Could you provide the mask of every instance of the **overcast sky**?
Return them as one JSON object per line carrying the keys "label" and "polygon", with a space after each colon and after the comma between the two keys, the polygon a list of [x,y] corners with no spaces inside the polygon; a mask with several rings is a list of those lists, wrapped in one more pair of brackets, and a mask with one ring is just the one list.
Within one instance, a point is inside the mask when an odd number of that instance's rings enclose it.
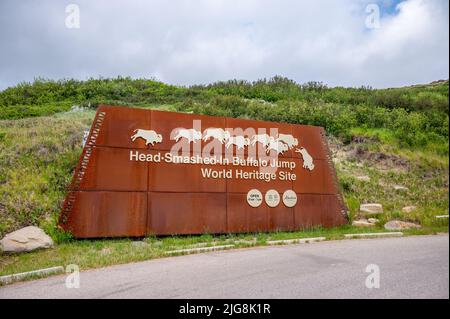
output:
{"label": "overcast sky", "polygon": [[[184,85],[206,83],[233,78],[251,80],[278,75],[286,76],[298,82],[321,81],[331,86],[357,86],[390,87],[429,82],[449,78],[449,0],[314,0],[309,1],[289,0],[195,0],[147,1],[46,1],[0,0],[0,89],[39,77],[55,79],[124,76],[154,78],[171,84]],[[380,11],[380,21],[376,19],[376,10],[369,3],[376,3]],[[79,20],[76,19],[76,10],[68,4],[76,4],[79,9]]]}

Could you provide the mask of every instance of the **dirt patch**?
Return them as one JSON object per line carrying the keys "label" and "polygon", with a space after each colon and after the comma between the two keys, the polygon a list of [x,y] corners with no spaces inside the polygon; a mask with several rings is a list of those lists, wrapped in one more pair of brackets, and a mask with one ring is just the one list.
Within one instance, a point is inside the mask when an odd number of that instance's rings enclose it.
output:
{"label": "dirt patch", "polygon": [[357,137],[359,136],[353,138],[352,143],[345,145],[335,138],[331,139],[329,145],[333,158],[336,163],[348,161],[359,163],[365,162],[381,171],[392,170],[406,172],[410,170],[410,164],[407,160],[396,155],[379,152],[372,152],[368,150],[366,144],[374,141],[365,137]]}
{"label": "dirt patch", "polygon": [[363,150],[358,150],[357,155],[360,160],[364,160],[370,163],[375,165],[379,170],[393,170],[408,171],[410,170],[410,166],[407,160],[395,155],[387,154],[379,152],[371,152]]}

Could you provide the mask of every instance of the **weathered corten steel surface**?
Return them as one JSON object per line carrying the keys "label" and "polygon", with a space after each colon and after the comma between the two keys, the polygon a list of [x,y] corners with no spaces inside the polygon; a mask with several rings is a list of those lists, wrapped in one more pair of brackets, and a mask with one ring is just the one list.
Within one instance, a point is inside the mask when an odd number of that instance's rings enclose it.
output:
{"label": "weathered corten steel surface", "polygon": [[[254,232],[280,230],[295,230],[319,225],[329,227],[347,223],[347,211],[339,190],[335,171],[323,128],[319,127],[168,112],[103,105],[99,107],[68,191],[59,220],[60,226],[78,238],[113,237],[139,237],[152,234],[159,235],[211,233]],[[208,157],[213,154],[224,157],[241,155],[243,160],[248,159],[261,150],[264,156],[273,143],[282,143],[272,137],[280,138],[282,134],[295,138],[296,144],[288,142],[278,148],[282,150],[276,160],[296,167],[279,167],[275,174],[276,178],[267,181],[263,178],[242,178],[255,172],[266,172],[263,167],[220,162],[214,164],[208,163],[166,161],[171,155],[183,155],[190,159]],[[292,208],[282,200],[274,208],[268,205],[264,197],[268,190],[275,190],[281,197],[285,191],[292,190],[297,196],[297,203]],[[262,204],[256,208],[247,204],[247,192],[257,188],[262,194]],[[205,139],[206,128],[233,129],[232,133],[223,139],[218,135]],[[270,143],[252,142],[256,135],[264,132],[271,136]],[[220,176],[208,176],[207,170],[224,173]],[[286,174],[294,174],[295,178],[286,178]]]}

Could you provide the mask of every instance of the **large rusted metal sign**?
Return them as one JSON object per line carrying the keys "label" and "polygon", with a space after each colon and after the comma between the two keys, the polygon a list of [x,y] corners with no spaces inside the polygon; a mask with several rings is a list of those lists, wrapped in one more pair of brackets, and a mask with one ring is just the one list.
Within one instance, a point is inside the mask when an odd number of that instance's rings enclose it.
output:
{"label": "large rusted metal sign", "polygon": [[320,127],[168,112],[102,105],[97,112],[62,209],[59,224],[78,238],[141,236],[150,235],[250,232],[302,229],[313,226],[336,226],[346,222],[346,208],[340,193],[324,130]]}

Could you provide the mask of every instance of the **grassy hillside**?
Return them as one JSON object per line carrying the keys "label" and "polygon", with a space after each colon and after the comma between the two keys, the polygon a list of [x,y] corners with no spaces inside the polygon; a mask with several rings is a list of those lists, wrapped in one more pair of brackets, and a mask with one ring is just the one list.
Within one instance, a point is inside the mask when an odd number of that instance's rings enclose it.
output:
{"label": "grassy hillside", "polygon": [[[27,225],[40,225],[58,241],[64,241],[65,235],[57,232],[54,227],[74,168],[80,154],[83,130],[89,128],[98,103],[106,103],[189,112],[324,126],[329,136],[343,193],[353,219],[361,202],[381,202],[385,207],[387,212],[382,221],[395,217],[419,222],[427,228],[442,224],[434,216],[448,213],[448,81],[402,88],[379,90],[368,88],[329,88],[320,83],[299,84],[284,78],[276,77],[255,82],[235,81],[221,82],[205,86],[177,87],[151,80],[129,78],[49,81],[39,79],[32,83],[24,83],[0,92],[0,237],[8,232]],[[402,214],[401,207],[414,204],[419,208],[411,214]],[[398,190],[395,186],[407,186],[409,190]]]}

